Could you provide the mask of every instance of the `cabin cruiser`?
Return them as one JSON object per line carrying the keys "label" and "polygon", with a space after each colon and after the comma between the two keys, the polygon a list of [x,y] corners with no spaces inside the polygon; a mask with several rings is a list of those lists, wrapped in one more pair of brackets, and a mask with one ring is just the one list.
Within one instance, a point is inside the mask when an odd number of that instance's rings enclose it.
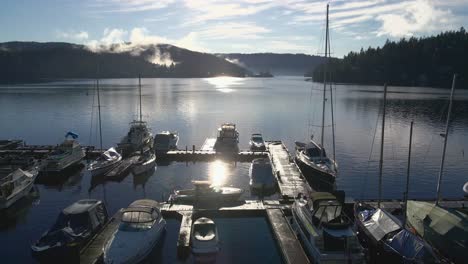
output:
{"label": "cabin cruiser", "polygon": [[33,257],[40,261],[51,262],[52,258],[79,258],[79,251],[95,234],[101,230],[108,220],[108,215],[106,207],[102,201],[91,199],[84,199],[76,202],[64,209],[59,216],[52,228],[43,234],[40,239],[31,246]]}
{"label": "cabin cruiser", "polygon": [[116,264],[119,263],[139,263],[147,257],[154,247],[161,239],[166,227],[166,222],[162,216],[159,203],[155,201],[147,199],[134,201],[126,208],[121,211],[120,224],[117,231],[113,235],[104,247],[104,262]]}
{"label": "cabin cruiser", "polygon": [[122,139],[120,143],[118,143],[118,149],[122,154],[123,156],[127,156],[136,151],[150,149],[153,147],[153,138],[152,134],[145,121],[138,120],[134,120],[134,121],[130,123],[130,129],[126,136]]}
{"label": "cabin cruiser", "polygon": [[352,228],[352,221],[344,214],[342,203],[338,201],[334,195],[324,192],[314,192],[308,197],[300,196],[294,203],[292,207],[292,218],[293,228],[298,232],[305,247],[310,256],[313,263],[365,263],[365,257],[364,250]]}
{"label": "cabin cruiser", "polygon": [[216,255],[219,251],[219,244],[218,233],[217,228],[213,220],[203,217],[198,219],[193,223],[191,235],[192,251],[196,261],[201,262],[215,262],[216,258]]}
{"label": "cabin cruiser", "polygon": [[301,170],[306,178],[310,183],[319,183],[334,184],[337,171],[337,165],[335,161],[327,157],[325,149],[320,146],[312,140],[307,144],[299,142],[295,142],[296,146],[295,161],[298,166]]}
{"label": "cabin cruiser", "polygon": [[177,149],[177,145],[179,138],[179,136],[177,132],[175,132],[163,131],[155,135],[154,140],[154,150],[157,152],[166,152],[171,150],[175,150]]}
{"label": "cabin cruiser", "polygon": [[120,164],[122,160],[122,156],[112,147],[106,151],[101,154],[95,161],[90,164],[89,163],[88,169],[91,173],[92,176],[96,176],[104,174]]}
{"label": "cabin cruiser", "polygon": [[258,159],[254,159],[251,164],[249,171],[250,183],[251,188],[255,190],[270,190],[276,188],[276,181],[274,177],[271,164],[269,158],[260,158]]}
{"label": "cabin cruiser", "polygon": [[252,134],[251,138],[249,142],[251,152],[252,151],[265,151],[266,149],[265,143],[261,134],[255,133],[257,134]]}
{"label": "cabin cruiser", "polygon": [[218,133],[216,141],[214,145],[214,149],[218,152],[225,152],[223,151],[232,152],[237,152],[238,150],[239,134],[237,130],[236,129],[236,125],[232,123],[225,123],[221,125],[222,126],[218,129]]}
{"label": "cabin cruiser", "polygon": [[48,157],[45,161],[44,165],[41,171],[44,172],[59,172],[79,163],[85,156],[85,154],[78,142],[77,143],[76,139],[79,135],[69,132],[65,136],[66,138]]}
{"label": "cabin cruiser", "polygon": [[356,203],[354,207],[355,223],[363,241],[367,244],[371,252],[378,252],[380,259],[388,263],[440,263],[440,260],[433,250],[431,246],[418,236],[406,229],[402,222],[393,215],[388,212],[365,203]]}
{"label": "cabin cruiser", "polygon": [[191,203],[199,201],[212,202],[228,202],[237,201],[243,193],[242,189],[230,187],[222,187],[214,186],[208,181],[192,181],[195,188],[194,189],[178,190],[174,191],[174,194],[171,195],[169,199],[171,201],[180,202],[184,203],[185,202]]}
{"label": "cabin cruiser", "polygon": [[421,201],[413,201],[411,200],[407,202],[406,216],[407,214],[407,224],[421,237],[437,250],[438,252],[450,261],[456,263],[465,263],[468,259],[468,215],[458,210],[442,207],[433,203]]}
{"label": "cabin cruiser", "polygon": [[0,209],[5,209],[9,207],[24,196],[28,195],[33,186],[35,180],[38,174],[38,167],[34,167],[29,170],[23,170],[19,168],[13,171],[7,175],[0,176]]}
{"label": "cabin cruiser", "polygon": [[139,155],[137,160],[133,165],[133,174],[137,175],[152,170],[156,165],[156,156],[154,152],[150,151],[147,151],[140,155]]}

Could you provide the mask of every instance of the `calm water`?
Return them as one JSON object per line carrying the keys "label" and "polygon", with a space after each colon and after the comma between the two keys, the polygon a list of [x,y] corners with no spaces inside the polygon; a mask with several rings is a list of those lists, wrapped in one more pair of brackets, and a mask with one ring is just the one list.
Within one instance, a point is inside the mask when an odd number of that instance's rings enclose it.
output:
{"label": "calm water", "polygon": [[[321,86],[296,77],[281,77],[269,79],[242,79],[225,77],[210,79],[144,79],[142,88],[144,117],[155,132],[162,130],[177,130],[180,135],[179,147],[201,146],[206,138],[215,136],[217,127],[225,121],[236,122],[240,134],[241,148],[247,148],[250,133],[261,132],[267,140],[283,140],[292,151],[295,140],[305,140],[312,134],[319,140],[322,102]],[[89,174],[83,170],[64,177],[64,181],[53,185],[36,184],[37,193],[3,214],[0,224],[0,256],[9,263],[31,262],[28,246],[52,224],[62,208],[81,198],[94,198],[106,200],[110,214],[140,198],[165,199],[173,189],[190,187],[193,179],[208,179],[217,183],[248,188],[248,163],[216,161],[208,163],[175,163],[159,165],[154,174],[141,178],[130,175],[122,181],[102,184],[92,182]],[[389,87],[384,160],[383,196],[387,198],[401,198],[404,189],[410,120],[415,122],[410,188],[410,198],[434,198],[443,142],[439,134],[444,131],[449,91],[443,89],[400,87]],[[68,81],[34,85],[0,86],[0,138],[20,138],[31,144],[59,144],[67,130],[77,132],[81,143],[97,145],[96,98],[92,81]],[[341,169],[337,183],[338,188],[346,191],[347,197],[364,198],[376,198],[381,119],[382,87],[341,85],[335,87],[336,158]],[[224,263],[246,263],[268,258],[269,262],[280,262],[280,258],[264,218],[248,219],[217,219],[223,247],[220,258]],[[128,130],[128,123],[137,116],[138,102],[137,79],[101,80],[102,127],[104,148],[115,145]],[[455,95],[442,190],[443,197],[454,198],[463,197],[462,186],[467,180],[468,163],[464,153],[468,146],[468,92],[459,89]],[[162,250],[155,252],[155,260],[170,263],[175,261],[175,242],[177,238],[178,222],[170,221]],[[325,142],[329,155],[332,155],[329,103],[328,99]],[[247,192],[244,198],[257,198]],[[245,230],[249,230],[249,239],[245,239]]]}

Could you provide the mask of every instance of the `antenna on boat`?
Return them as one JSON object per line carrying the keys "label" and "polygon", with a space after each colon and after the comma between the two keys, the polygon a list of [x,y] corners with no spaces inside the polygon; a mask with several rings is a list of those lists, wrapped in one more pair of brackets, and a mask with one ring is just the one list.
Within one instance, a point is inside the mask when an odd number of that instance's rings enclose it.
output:
{"label": "antenna on boat", "polygon": [[323,91],[323,102],[322,117],[321,138],[321,160],[323,160],[324,154],[324,137],[325,117],[326,96],[327,76],[328,56],[328,51],[329,31],[329,4],[327,4],[326,19],[326,27],[325,48],[325,54],[324,75],[324,81],[323,79],[324,84]]}
{"label": "antenna on boat", "polygon": [[457,74],[454,74],[453,78],[449,104],[447,116],[446,127],[445,129],[444,142],[442,157],[441,162],[439,174],[437,188],[437,195],[436,199],[435,204],[438,205],[440,198],[441,185],[445,159],[447,142],[448,140],[449,125],[451,113],[453,98],[455,87]]}
{"label": "antenna on boat", "polygon": [[140,123],[142,120],[142,106],[141,91],[141,75],[139,75],[139,98],[140,110],[139,108],[140,112]]}
{"label": "antenna on boat", "polygon": [[382,184],[383,164],[383,159],[384,141],[385,121],[386,106],[387,88],[387,84],[384,84],[384,88],[383,109],[382,123],[381,140],[380,158],[379,163],[379,175],[378,196],[378,208],[380,208],[381,201],[382,197]]}
{"label": "antenna on boat", "polygon": [[409,191],[409,183],[410,173],[411,159],[412,141],[413,131],[413,127],[414,121],[411,121],[410,128],[409,146],[408,157],[407,172],[406,185],[406,189],[404,195],[404,203],[405,201],[404,208],[404,219],[403,226],[406,226],[407,218],[407,207]]}

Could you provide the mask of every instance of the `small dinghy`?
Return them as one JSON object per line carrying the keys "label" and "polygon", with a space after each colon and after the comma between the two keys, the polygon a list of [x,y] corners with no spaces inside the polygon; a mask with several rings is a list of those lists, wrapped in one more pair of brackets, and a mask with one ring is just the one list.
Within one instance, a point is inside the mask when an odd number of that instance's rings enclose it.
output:
{"label": "small dinghy", "polygon": [[127,208],[122,210],[121,221],[118,229],[107,243],[104,249],[104,262],[116,264],[119,263],[139,263],[146,258],[161,239],[163,233],[166,227],[166,222],[162,216],[160,210],[160,204],[154,200],[144,199],[135,201]]}
{"label": "small dinghy", "polygon": [[113,148],[111,148],[101,154],[97,159],[88,166],[88,170],[91,172],[92,176],[95,176],[102,175],[111,170],[121,163],[122,159],[122,156]]}
{"label": "small dinghy", "polygon": [[263,191],[274,190],[276,186],[276,181],[274,178],[270,161],[268,158],[260,158],[252,161],[249,172],[251,189],[257,191]]}
{"label": "small dinghy", "polygon": [[265,151],[266,149],[265,143],[263,138],[261,134],[256,133],[251,135],[251,138],[249,142],[250,150],[253,151]]}
{"label": "small dinghy", "polygon": [[219,252],[219,244],[218,233],[217,228],[214,221],[208,218],[203,217],[198,219],[193,223],[192,230],[191,238],[192,246],[192,252],[195,257],[195,260],[199,262],[215,262],[217,253]]}

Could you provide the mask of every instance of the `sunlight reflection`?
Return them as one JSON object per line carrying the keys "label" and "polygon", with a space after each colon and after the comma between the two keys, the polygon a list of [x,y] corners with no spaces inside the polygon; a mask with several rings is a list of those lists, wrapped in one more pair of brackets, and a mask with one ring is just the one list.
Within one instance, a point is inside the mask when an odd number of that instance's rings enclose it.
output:
{"label": "sunlight reflection", "polygon": [[243,78],[236,77],[220,76],[222,77],[209,78],[205,78],[204,80],[215,87],[218,91],[225,93],[229,93],[234,91],[236,90],[231,87],[234,86],[242,85],[244,80]]}
{"label": "sunlight reflection", "polygon": [[209,178],[212,184],[213,185],[217,186],[221,186],[225,185],[228,172],[228,164],[222,161],[218,160],[214,161],[214,162],[210,163],[209,170]]}

